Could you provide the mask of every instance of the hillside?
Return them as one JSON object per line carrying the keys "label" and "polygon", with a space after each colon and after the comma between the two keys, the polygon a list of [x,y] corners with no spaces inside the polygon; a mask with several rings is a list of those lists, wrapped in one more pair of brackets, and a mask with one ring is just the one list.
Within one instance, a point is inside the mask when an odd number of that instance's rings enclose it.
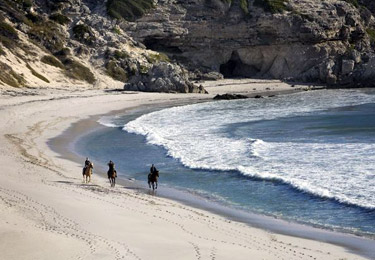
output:
{"label": "hillside", "polygon": [[375,25],[374,18],[375,6],[371,0],[326,0],[322,1],[306,0],[195,0],[187,1],[165,0],[110,0],[106,1],[80,0],[0,0],[0,84],[1,88],[38,87],[51,87],[66,88],[70,86],[93,88],[123,88],[134,90],[172,92],[205,92],[190,80],[230,77],[273,78],[289,81],[313,82],[338,86],[357,87],[370,86],[375,75],[374,64]]}

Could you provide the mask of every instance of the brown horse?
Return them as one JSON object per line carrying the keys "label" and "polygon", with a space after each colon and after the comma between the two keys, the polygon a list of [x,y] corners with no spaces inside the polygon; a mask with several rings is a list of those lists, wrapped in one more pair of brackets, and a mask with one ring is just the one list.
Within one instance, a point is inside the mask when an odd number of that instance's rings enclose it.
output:
{"label": "brown horse", "polygon": [[115,184],[116,180],[115,182],[117,175],[117,173],[115,169],[110,169],[110,171],[109,169],[107,173],[108,177],[108,178],[110,182],[111,187],[115,187]]}
{"label": "brown horse", "polygon": [[91,177],[94,166],[93,163],[90,162],[87,166],[83,168],[83,182],[85,183],[89,183],[91,181]]}
{"label": "brown horse", "polygon": [[150,189],[151,187],[151,183],[152,185],[153,190],[157,189],[158,183],[159,171],[156,170],[155,172],[149,174],[148,177],[148,183]]}

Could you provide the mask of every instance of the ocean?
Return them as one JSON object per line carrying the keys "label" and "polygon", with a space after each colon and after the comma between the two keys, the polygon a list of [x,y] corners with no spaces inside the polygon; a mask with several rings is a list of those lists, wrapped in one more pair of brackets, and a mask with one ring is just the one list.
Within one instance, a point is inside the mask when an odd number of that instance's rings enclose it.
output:
{"label": "ocean", "polygon": [[267,98],[209,102],[163,108],[156,111],[135,110],[129,113],[102,117],[98,122],[105,127],[82,136],[75,144],[76,152],[104,165],[110,160],[114,161],[121,177],[134,178],[145,183],[150,166],[153,162],[160,172],[160,189],[166,186],[193,193],[231,208],[261,214],[318,227],[361,235],[375,238],[375,90],[359,89],[355,90],[324,90],[303,92]]}

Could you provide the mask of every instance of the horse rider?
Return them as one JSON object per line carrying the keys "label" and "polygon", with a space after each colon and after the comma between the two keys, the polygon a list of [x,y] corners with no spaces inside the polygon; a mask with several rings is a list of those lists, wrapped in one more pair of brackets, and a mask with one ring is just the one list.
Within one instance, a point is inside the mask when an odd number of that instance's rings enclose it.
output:
{"label": "horse rider", "polygon": [[155,166],[154,165],[153,163],[150,169],[150,173],[153,174],[157,172],[157,170]]}
{"label": "horse rider", "polygon": [[91,162],[88,157],[86,157],[84,169],[83,167],[83,175],[86,169],[91,163]]}
{"label": "horse rider", "polygon": [[108,164],[106,164],[110,167],[109,168],[108,172],[115,171],[115,166],[114,162],[110,160]]}

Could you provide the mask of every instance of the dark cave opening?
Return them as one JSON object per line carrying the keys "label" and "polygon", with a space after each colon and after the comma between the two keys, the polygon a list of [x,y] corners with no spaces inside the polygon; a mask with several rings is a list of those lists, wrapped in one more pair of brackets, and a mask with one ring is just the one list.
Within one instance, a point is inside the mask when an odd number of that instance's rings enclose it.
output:
{"label": "dark cave opening", "polygon": [[179,54],[183,52],[177,46],[173,46],[170,41],[169,41],[165,39],[161,39],[154,37],[147,37],[143,40],[143,44],[147,47],[145,48],[150,49],[154,51],[163,52],[173,54]]}
{"label": "dark cave opening", "polygon": [[225,63],[220,65],[219,73],[223,74],[224,78],[231,78],[248,77],[252,77],[256,76],[259,72],[260,70],[251,65],[246,64],[242,62],[237,52],[238,51],[233,51],[230,59]]}

